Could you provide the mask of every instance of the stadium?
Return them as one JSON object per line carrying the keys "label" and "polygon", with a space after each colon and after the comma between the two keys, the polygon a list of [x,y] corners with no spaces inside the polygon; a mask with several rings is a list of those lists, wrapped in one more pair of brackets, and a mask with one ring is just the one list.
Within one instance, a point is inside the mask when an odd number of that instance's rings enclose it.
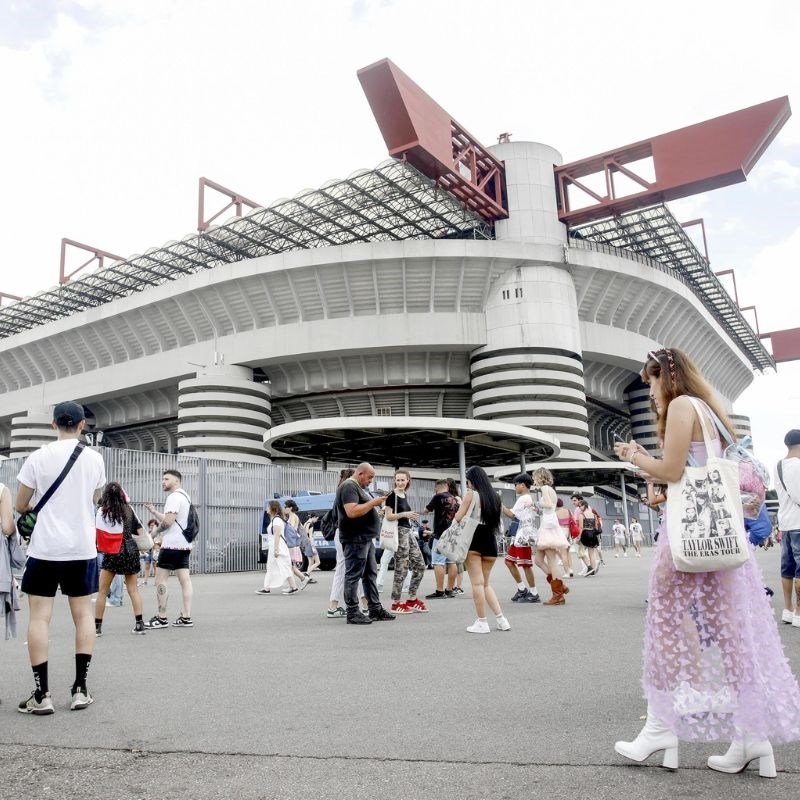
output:
{"label": "stadium", "polygon": [[202,181],[198,232],[122,260],[78,242],[99,264],[96,270],[64,279],[59,286],[0,307],[0,455],[22,457],[51,438],[50,409],[66,397],[85,404],[91,441],[110,449],[190,456],[246,464],[330,466],[364,458],[385,466],[411,464],[434,472],[480,462],[498,477],[539,462],[562,468],[576,486],[599,480],[589,469],[608,461],[615,435],[658,446],[647,391],[637,376],[646,351],[667,344],[692,353],[744,435],[750,424],[734,403],[757,372],[774,366],[773,357],[712,270],[702,248],[678,221],[665,202],[742,181],[791,114],[785,97],[567,164],[552,146],[509,138],[485,147],[395,65],[384,59],[357,74],[389,151],[389,161],[264,208],[208,180],[205,184],[227,193],[237,215],[219,224],[204,218]]}

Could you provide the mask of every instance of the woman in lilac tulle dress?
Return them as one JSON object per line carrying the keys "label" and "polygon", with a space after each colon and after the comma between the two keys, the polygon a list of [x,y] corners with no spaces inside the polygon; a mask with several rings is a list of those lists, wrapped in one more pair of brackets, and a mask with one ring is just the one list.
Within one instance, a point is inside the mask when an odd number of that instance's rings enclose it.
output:
{"label": "woman in lilac tulle dress", "polygon": [[[679,572],[674,568],[665,520],[662,524],[650,577],[645,633],[643,687],[648,706],[646,724],[633,742],[617,742],[614,750],[632,760],[643,761],[656,752],[664,751],[664,767],[678,767],[678,740],[701,741],[731,740],[727,753],[709,757],[707,766],[722,772],[740,772],[758,758],[761,776],[776,777],[772,744],[800,739],[800,689],[784,654],[773,613],[763,588],[761,573],[754,555],[738,569],[700,573]],[[692,361],[679,350],[664,348],[649,353],[642,374],[657,409],[659,437],[663,442],[663,458],[655,459],[636,442],[617,444],[616,454],[661,483],[678,481],[690,453],[703,465],[707,456],[699,419],[688,397],[698,397],[732,435],[732,426]],[[722,444],[718,438],[712,443],[718,457]],[[713,415],[707,417],[713,431]]]}

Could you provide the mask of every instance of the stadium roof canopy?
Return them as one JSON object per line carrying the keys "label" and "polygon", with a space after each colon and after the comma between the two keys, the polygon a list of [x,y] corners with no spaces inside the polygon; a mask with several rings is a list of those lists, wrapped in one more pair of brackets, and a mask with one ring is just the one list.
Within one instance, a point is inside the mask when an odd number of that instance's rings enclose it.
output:
{"label": "stadium roof canopy", "polygon": [[274,455],[349,462],[355,457],[374,464],[393,466],[407,464],[430,469],[451,469],[459,465],[459,444],[463,442],[466,462],[487,467],[521,463],[521,458],[534,462],[555,457],[560,453],[560,442],[548,433],[521,426],[493,421],[436,417],[356,416],[312,419],[275,426],[264,434],[264,447]]}
{"label": "stadium roof canopy", "polygon": [[296,250],[373,241],[444,238],[491,238],[491,226],[463,205],[461,201],[407,164],[390,158],[373,170],[360,170],[346,179],[328,182],[318,190],[306,190],[290,200],[280,200],[266,208],[261,208],[204,231],[153,249],[0,309],[0,338],[101,305],[163,283],[222,264]]}
{"label": "stadium roof canopy", "polygon": [[687,285],[735,342],[754,368],[760,370],[775,367],[775,362],[763,345],[758,335],[746,321],[737,305],[711,270],[706,258],[702,255],[684,229],[665,205],[657,205],[573,228],[569,231],[571,237],[609,246],[609,252],[621,251],[620,255],[630,257],[631,252],[638,253],[667,267],[671,274]]}

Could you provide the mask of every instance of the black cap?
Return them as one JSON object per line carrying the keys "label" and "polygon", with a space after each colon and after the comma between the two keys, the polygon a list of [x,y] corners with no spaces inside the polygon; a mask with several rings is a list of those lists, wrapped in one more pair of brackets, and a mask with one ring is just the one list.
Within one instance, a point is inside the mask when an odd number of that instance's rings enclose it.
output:
{"label": "black cap", "polygon": [[800,445],[800,430],[796,429],[791,429],[786,435],[784,439],[784,443],[787,447],[791,447],[795,446]]}
{"label": "black cap", "polygon": [[66,401],[56,405],[53,412],[53,420],[59,428],[73,428],[81,421],[85,419],[84,409],[81,405],[71,401]]}

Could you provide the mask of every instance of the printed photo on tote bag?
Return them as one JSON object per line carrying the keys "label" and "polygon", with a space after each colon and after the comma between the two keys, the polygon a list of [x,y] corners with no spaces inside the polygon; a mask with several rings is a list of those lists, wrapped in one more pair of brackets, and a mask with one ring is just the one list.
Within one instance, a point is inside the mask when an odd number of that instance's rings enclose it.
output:
{"label": "printed photo on tote bag", "polygon": [[708,456],[706,466],[686,466],[680,480],[669,484],[667,496],[667,527],[672,557],[676,569],[685,572],[708,572],[736,568],[746,561],[750,555],[743,518],[739,484],[739,463],[714,456],[708,421],[699,400],[689,397],[699,419]]}
{"label": "printed photo on tote bag", "polygon": [[480,521],[481,507],[478,493],[473,490],[473,497],[466,515],[461,521],[452,523],[448,529],[442,533],[436,546],[438,553],[456,563],[460,563],[465,560],[475,531]]}

